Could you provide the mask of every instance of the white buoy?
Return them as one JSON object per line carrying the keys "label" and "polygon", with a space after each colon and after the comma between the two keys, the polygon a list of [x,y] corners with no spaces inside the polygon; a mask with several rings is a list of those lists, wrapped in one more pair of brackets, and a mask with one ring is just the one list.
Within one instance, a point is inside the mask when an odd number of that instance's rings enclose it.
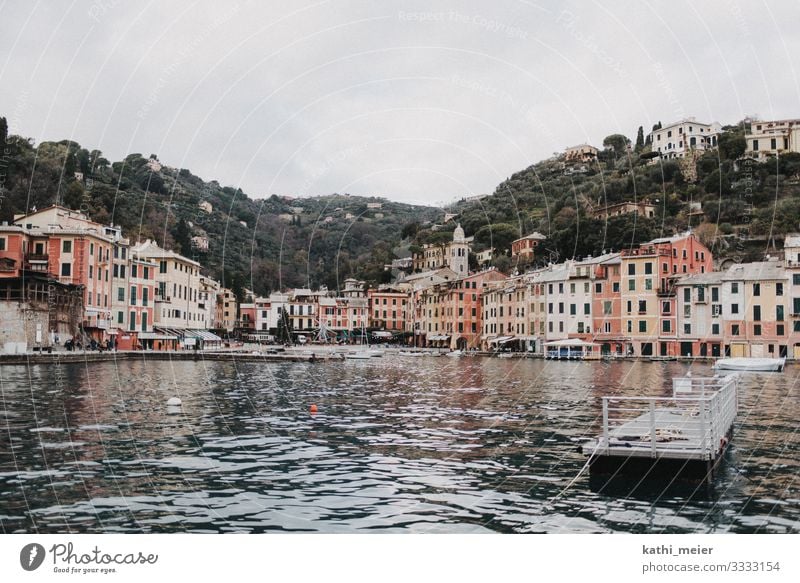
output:
{"label": "white buoy", "polygon": [[181,398],[173,397],[167,401],[167,405],[170,406],[181,406],[182,404]]}

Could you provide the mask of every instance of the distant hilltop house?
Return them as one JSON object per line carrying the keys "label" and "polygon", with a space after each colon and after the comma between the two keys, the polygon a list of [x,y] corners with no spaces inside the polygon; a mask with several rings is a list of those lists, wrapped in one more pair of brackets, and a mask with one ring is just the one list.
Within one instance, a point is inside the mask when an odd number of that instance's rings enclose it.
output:
{"label": "distant hilltop house", "polygon": [[512,242],[511,250],[512,252],[512,258],[533,255],[534,251],[542,241],[546,240],[545,236],[537,232],[535,232],[520,238]]}
{"label": "distant hilltop house", "polygon": [[494,248],[491,248],[486,250],[476,253],[476,257],[478,265],[483,265],[488,264],[492,260],[494,252]]}
{"label": "distant hilltop house", "polygon": [[373,218],[380,219],[384,218],[384,214],[382,213],[375,213]]}
{"label": "distant hilltop house", "polygon": [[750,131],[746,136],[746,143],[745,156],[758,159],[762,159],[780,154],[789,152],[800,153],[800,119],[789,119],[791,120],[761,121],[752,121]]}
{"label": "distant hilltop house", "polygon": [[636,202],[630,201],[617,203],[598,209],[593,212],[594,219],[601,219],[606,220],[611,217],[619,216],[627,214],[637,214],[642,217],[651,218],[655,217],[655,207],[648,199]]}
{"label": "distant hilltop house", "polygon": [[198,205],[199,208],[208,214],[211,214],[213,211],[213,206],[207,201],[201,201]]}
{"label": "distant hilltop house", "polygon": [[354,216],[353,214],[348,212],[348,213],[345,214],[345,218],[346,220],[350,220],[354,218]]}
{"label": "distant hilltop house", "polygon": [[721,124],[714,122],[709,124],[695,121],[695,118],[688,118],[652,131],[650,137],[653,152],[659,152],[662,159],[671,159],[682,158],[696,151],[702,151],[716,148],[718,136],[721,132]]}
{"label": "distant hilltop house", "polygon": [[406,271],[413,267],[413,258],[409,256],[410,257],[406,257],[392,260],[390,268],[402,271]]}
{"label": "distant hilltop house", "polygon": [[590,162],[596,159],[599,152],[598,148],[595,147],[588,144],[581,144],[579,145],[567,148],[564,153],[565,158],[565,162],[574,162],[585,163]]}
{"label": "distant hilltop house", "polygon": [[331,216],[326,216],[324,220],[324,223],[332,223],[334,220],[335,219]]}
{"label": "distant hilltop house", "polygon": [[200,251],[209,251],[209,240],[207,236],[194,236],[190,238],[192,247]]}
{"label": "distant hilltop house", "polygon": [[291,207],[291,211],[295,214],[302,214],[304,209],[302,208],[304,207]]}
{"label": "distant hilltop house", "polygon": [[367,203],[367,208],[370,209],[381,209],[382,207],[382,203]]}
{"label": "distant hilltop house", "polygon": [[294,219],[294,215],[289,213],[282,213],[277,216],[280,221],[290,223]]}
{"label": "distant hilltop house", "polygon": [[445,213],[443,221],[443,223],[446,223],[456,218],[459,215],[456,213]]}
{"label": "distant hilltop house", "polygon": [[150,158],[147,162],[147,167],[153,172],[158,172],[162,169],[162,165],[158,160],[157,158]]}

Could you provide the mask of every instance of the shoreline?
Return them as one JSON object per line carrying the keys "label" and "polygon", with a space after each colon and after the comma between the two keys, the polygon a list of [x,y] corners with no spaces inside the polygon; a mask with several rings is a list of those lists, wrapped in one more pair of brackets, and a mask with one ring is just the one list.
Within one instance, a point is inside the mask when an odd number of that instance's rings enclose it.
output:
{"label": "shoreline", "polygon": [[[42,365],[88,363],[141,360],[174,361],[220,361],[231,360],[249,362],[342,362],[344,353],[351,351],[340,347],[333,348],[323,346],[304,349],[290,348],[280,353],[242,350],[216,351],[140,351],[96,352],[69,352],[4,354],[0,355],[0,366],[25,365]],[[666,359],[659,357],[613,357],[604,359],[570,359],[569,362],[598,362],[602,363],[617,362],[681,362],[707,364],[715,362],[713,357],[677,357]],[[519,353],[508,353],[506,358],[519,359],[546,359],[543,354]],[[496,358],[498,353],[486,352],[473,352],[461,358],[479,357],[488,358]],[[417,349],[416,352],[424,352],[426,357],[443,357],[447,352],[431,352]],[[402,348],[380,348],[396,355],[400,351],[414,350],[406,347]]]}

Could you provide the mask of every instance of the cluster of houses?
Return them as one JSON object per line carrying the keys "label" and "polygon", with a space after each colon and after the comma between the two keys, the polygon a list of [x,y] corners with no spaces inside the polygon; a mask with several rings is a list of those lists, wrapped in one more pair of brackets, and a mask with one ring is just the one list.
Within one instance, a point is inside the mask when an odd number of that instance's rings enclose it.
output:
{"label": "cluster of houses", "polygon": [[217,346],[222,343],[222,333],[233,331],[237,317],[237,304],[233,292],[201,273],[201,263],[161,247],[151,240],[135,243],[124,237],[119,227],[96,223],[80,212],[55,205],[48,208],[15,217],[13,224],[0,224],[0,352],[11,353],[51,349],[56,346],[163,350]]}

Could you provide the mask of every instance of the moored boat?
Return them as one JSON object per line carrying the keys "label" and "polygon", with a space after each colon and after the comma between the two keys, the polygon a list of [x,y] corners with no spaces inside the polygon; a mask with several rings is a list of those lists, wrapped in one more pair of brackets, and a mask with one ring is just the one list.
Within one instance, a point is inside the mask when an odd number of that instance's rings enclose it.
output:
{"label": "moored boat", "polygon": [[714,368],[721,370],[749,371],[758,372],[783,372],[785,365],[785,358],[760,358],[738,357],[732,358],[725,358],[717,360],[714,364]]}

